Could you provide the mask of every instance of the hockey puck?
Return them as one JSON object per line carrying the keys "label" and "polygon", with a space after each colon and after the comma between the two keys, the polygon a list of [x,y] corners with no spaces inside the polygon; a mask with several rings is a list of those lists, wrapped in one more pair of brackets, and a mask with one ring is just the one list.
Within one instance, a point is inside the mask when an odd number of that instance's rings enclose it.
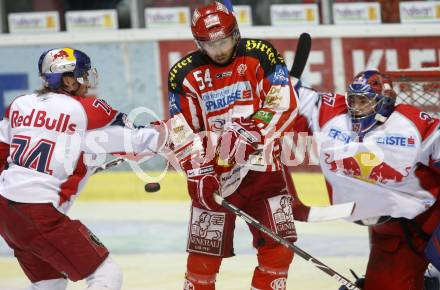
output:
{"label": "hockey puck", "polygon": [[156,192],[160,190],[160,184],[158,183],[149,183],[145,184],[145,188],[144,186],[146,192],[148,192],[152,193]]}

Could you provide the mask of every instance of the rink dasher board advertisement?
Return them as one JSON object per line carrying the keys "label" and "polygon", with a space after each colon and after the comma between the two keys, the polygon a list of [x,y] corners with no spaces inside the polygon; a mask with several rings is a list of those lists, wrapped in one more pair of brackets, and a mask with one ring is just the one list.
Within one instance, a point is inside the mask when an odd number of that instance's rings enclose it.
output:
{"label": "rink dasher board advertisement", "polygon": [[[94,94],[104,98],[113,106],[126,112],[141,106],[151,110],[160,118],[167,117],[167,78],[169,68],[189,51],[196,49],[189,29],[140,29],[82,33],[68,32],[57,33],[57,38],[49,35],[0,35],[0,56],[4,61],[0,67],[0,115],[15,96],[40,88],[41,82],[37,74],[37,60],[42,51],[56,46],[72,46],[88,53],[99,73],[100,85]],[[312,50],[302,78],[304,84],[321,91],[335,91],[343,93],[347,82],[356,72],[369,68],[377,68],[387,70],[440,66],[440,30],[434,25],[419,24],[419,25],[352,25],[342,28],[340,26],[245,27],[241,29],[242,36],[250,38],[265,38],[271,41],[284,57],[289,68],[293,60],[298,35],[305,31],[310,33],[313,39]]]}

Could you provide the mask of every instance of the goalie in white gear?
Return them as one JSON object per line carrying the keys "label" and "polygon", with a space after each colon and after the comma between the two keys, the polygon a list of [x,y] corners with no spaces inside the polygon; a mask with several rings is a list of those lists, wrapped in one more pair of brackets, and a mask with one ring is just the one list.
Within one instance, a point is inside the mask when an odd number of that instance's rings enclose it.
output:
{"label": "goalie in white gear", "polygon": [[322,94],[303,87],[299,87],[300,110],[299,117],[306,121],[303,128],[295,128],[299,132],[312,131],[320,147],[319,158],[322,171],[328,183],[330,201],[334,204],[352,201],[356,203],[355,210],[348,220],[370,226],[371,238],[371,250],[364,282],[361,289],[368,290],[386,289],[391,290],[422,290],[424,286],[424,274],[429,262],[424,253],[427,243],[440,220],[440,205],[437,199],[440,191],[440,131],[439,120],[413,106],[406,104],[394,104],[395,94],[391,89],[391,83],[379,71],[367,70],[358,74],[348,87],[346,96],[335,94]]}

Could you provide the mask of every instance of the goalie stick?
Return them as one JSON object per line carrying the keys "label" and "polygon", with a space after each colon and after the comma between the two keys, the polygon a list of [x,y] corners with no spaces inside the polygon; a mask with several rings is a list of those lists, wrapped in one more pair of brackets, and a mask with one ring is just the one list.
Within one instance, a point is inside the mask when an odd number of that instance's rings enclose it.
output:
{"label": "goalie stick", "polygon": [[350,290],[362,290],[356,286],[356,285],[346,278],[331,268],[315,258],[294,244],[281,237],[270,229],[263,225],[251,216],[246,213],[225,200],[218,194],[214,194],[215,201],[226,209],[242,219],[247,223],[251,225],[260,231],[266,234],[276,241],[288,248],[301,257],[312,264],[319,269],[335,279],[341,284],[346,286]]}

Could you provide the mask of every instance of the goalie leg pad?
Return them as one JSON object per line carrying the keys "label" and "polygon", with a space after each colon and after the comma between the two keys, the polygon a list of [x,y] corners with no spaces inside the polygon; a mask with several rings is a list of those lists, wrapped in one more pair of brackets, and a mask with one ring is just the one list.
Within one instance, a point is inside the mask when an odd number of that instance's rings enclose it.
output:
{"label": "goalie leg pad", "polygon": [[412,232],[410,237],[413,245],[416,251],[409,245],[401,226],[398,221],[392,221],[384,224],[377,225],[372,227],[371,236],[371,249],[365,279],[364,290],[371,290],[384,289],[391,290],[414,289],[423,289],[424,279],[424,273],[427,266],[427,262],[422,255],[426,242]]}
{"label": "goalie leg pad", "polygon": [[45,280],[33,283],[31,285],[27,290],[64,290],[67,288],[68,280],[63,278],[59,278],[61,279],[55,279]]}
{"label": "goalie leg pad", "polygon": [[119,266],[119,265],[114,262],[110,257],[106,257],[108,258],[99,266],[95,272],[86,278],[86,281],[88,286],[87,290],[100,290],[104,289],[109,290],[120,290],[122,287],[122,271]]}
{"label": "goalie leg pad", "polygon": [[431,237],[425,250],[425,255],[430,262],[434,265],[436,269],[440,269],[440,224],[435,230]]}
{"label": "goalie leg pad", "polygon": [[258,248],[258,261],[259,265],[255,268],[252,283],[252,289],[259,289],[266,290],[264,289],[285,290],[286,288],[286,284],[289,267],[293,259],[294,253],[289,249],[279,244],[275,246],[265,246]]}
{"label": "goalie leg pad", "polygon": [[190,253],[187,260],[187,271],[185,277],[184,290],[214,290],[215,286],[216,276],[219,271],[220,266],[222,261],[222,257],[219,257]]}

